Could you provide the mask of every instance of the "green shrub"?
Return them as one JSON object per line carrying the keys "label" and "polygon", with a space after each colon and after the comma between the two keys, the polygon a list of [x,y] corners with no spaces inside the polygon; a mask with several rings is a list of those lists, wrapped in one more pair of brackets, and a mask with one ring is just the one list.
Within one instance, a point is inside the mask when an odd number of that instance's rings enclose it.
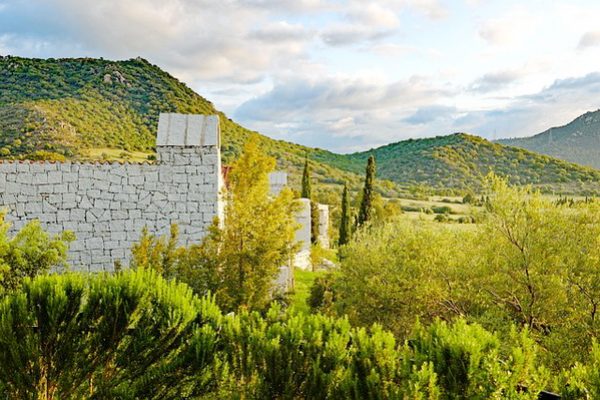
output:
{"label": "green shrub", "polygon": [[210,326],[219,322],[221,314],[210,299],[199,300],[193,297],[190,289],[183,285],[165,281],[154,272],[139,270],[115,275],[104,274],[91,277],[75,274],[44,276],[26,280],[21,289],[6,296],[0,303],[0,380],[4,387],[4,397],[14,399],[140,398],[179,398],[203,390],[202,386],[210,382],[211,370],[206,368],[212,361],[216,344],[216,333]]}
{"label": "green shrub", "polygon": [[85,275],[75,274],[44,276],[26,280],[23,286],[0,301],[0,396],[9,399],[79,399],[84,398],[155,399],[207,398],[288,399],[386,399],[533,398],[546,382],[545,373],[537,367],[536,348],[526,332],[513,333],[513,339],[501,345],[497,336],[462,320],[452,324],[437,321],[427,329],[417,325],[408,344],[398,346],[394,336],[377,325],[370,328],[352,328],[348,319],[317,315],[289,314],[274,305],[265,315],[245,310],[224,317],[210,297],[196,298],[187,286],[163,279],[154,271],[139,269],[116,274]]}
{"label": "green shrub", "polygon": [[19,287],[24,278],[47,272],[52,268],[65,267],[69,243],[75,239],[72,232],[67,231],[55,236],[51,236],[42,229],[39,221],[35,220],[27,224],[12,237],[8,237],[9,223],[4,222],[4,214],[0,209],[0,296],[4,290],[12,290]]}

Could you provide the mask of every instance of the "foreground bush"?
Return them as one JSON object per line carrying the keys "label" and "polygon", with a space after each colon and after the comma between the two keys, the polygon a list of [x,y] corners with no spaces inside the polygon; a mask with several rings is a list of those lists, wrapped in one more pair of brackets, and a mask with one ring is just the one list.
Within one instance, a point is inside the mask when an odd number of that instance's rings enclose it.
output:
{"label": "foreground bush", "polygon": [[170,398],[185,397],[205,381],[206,367],[212,363],[216,334],[211,328],[211,323],[216,324],[221,316],[218,310],[209,300],[195,299],[187,286],[167,282],[152,272],[139,271],[113,275],[102,275],[89,278],[75,274],[44,276],[25,281],[22,289],[7,296],[0,302],[0,385],[4,391],[4,397],[15,399],[136,398]]}
{"label": "foreground bush", "polygon": [[[164,280],[156,272],[141,269],[113,275],[86,276],[74,274],[46,276],[26,280],[21,288],[6,296],[0,303],[0,397],[11,399],[79,399],[83,398],[154,399],[204,398],[291,399],[438,399],[485,398],[533,399],[545,383],[545,375],[536,368],[535,346],[525,332],[501,346],[497,337],[478,326],[459,321],[451,326],[438,321],[427,328],[417,326],[411,341],[403,345],[397,344],[393,335],[376,325],[370,329],[351,327],[348,320],[317,315],[289,315],[274,306],[264,317],[255,311],[223,316],[211,298],[197,299],[187,286]],[[576,378],[583,382],[590,377],[582,372]]]}

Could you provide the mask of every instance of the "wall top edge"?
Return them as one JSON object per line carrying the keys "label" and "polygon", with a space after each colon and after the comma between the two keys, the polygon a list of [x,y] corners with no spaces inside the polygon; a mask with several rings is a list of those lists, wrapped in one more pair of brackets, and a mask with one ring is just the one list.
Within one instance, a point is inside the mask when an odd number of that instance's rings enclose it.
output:
{"label": "wall top edge", "polygon": [[137,162],[121,161],[65,161],[43,160],[5,160],[0,159],[0,164],[17,164],[40,165],[156,165],[163,164],[165,163],[146,161]]}

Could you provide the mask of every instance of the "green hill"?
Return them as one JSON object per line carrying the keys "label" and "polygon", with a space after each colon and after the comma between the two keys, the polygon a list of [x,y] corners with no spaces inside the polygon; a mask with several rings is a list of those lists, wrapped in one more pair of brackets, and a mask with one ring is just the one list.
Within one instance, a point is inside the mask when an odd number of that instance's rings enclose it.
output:
{"label": "green hill", "polygon": [[[31,59],[15,57],[0,57],[0,158],[62,159],[129,158],[135,160],[147,159],[153,152],[159,112],[219,114],[222,122],[224,162],[230,162],[238,155],[245,141],[253,132],[239,125],[214,108],[213,104],[161,69],[140,58],[123,61],[109,61],[101,59]],[[264,150],[278,159],[279,167],[290,172],[292,184],[297,186],[306,153],[314,162],[313,171],[320,184],[322,199],[331,203],[338,201],[339,184],[347,180],[356,191],[360,187],[367,157],[373,153],[377,156],[379,176],[388,180],[379,182],[379,191],[388,196],[434,190],[438,192],[462,191],[479,187],[482,177],[491,170],[510,177],[514,183],[532,183],[545,189],[573,193],[600,192],[600,172],[522,150],[491,143],[479,138],[463,134],[428,139],[410,140],[392,144],[367,152],[343,155],[260,136]]]}
{"label": "green hill", "polygon": [[500,143],[524,148],[533,151],[580,164],[589,166],[600,169],[600,110],[585,113],[566,125],[558,127],[554,127],[534,136],[525,138],[504,139],[497,141]]}
{"label": "green hill", "polygon": [[[446,188],[478,188],[482,180],[489,172],[508,177],[512,183],[521,185],[532,184],[547,192],[590,194],[600,192],[600,171],[535,153],[522,149],[493,143],[482,138],[462,133],[451,135],[425,139],[409,140],[391,144],[366,152],[351,154],[346,157],[353,162],[348,170],[359,171],[370,154],[374,154],[378,161],[380,177],[410,185],[422,185],[439,189]],[[344,163],[333,164],[344,168]]]}

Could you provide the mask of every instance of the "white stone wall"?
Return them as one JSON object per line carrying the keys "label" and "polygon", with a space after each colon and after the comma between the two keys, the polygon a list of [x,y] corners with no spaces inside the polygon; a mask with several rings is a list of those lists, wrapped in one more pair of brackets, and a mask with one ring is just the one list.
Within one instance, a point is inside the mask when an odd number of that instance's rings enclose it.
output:
{"label": "white stone wall", "polygon": [[126,265],[129,261],[131,246],[138,241],[143,227],[147,226],[151,233],[167,235],[171,223],[179,224],[181,244],[188,244],[202,240],[208,226],[223,209],[219,194],[222,182],[219,150],[217,146],[188,147],[174,146],[158,147],[158,163],[152,164],[17,162],[0,161],[0,208],[8,211],[7,220],[12,223],[12,233],[19,229],[28,221],[39,219],[44,229],[54,233],[69,229],[76,234],[77,240],[71,246],[68,259],[74,269],[91,271],[112,270],[115,261],[120,260]]}

